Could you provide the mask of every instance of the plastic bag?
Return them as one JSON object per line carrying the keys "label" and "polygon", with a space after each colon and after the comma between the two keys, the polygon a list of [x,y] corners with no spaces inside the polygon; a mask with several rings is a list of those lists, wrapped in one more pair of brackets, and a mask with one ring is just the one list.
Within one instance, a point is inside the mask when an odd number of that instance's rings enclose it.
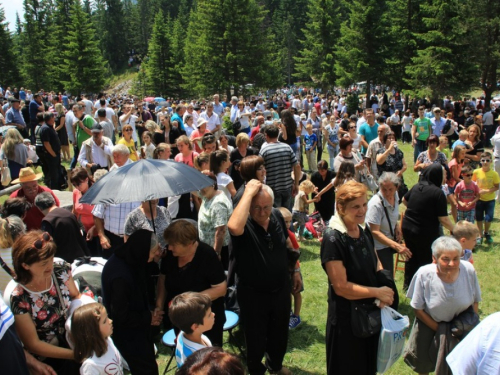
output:
{"label": "plastic bag", "polygon": [[395,310],[389,307],[384,307],[381,311],[382,328],[380,333],[377,357],[377,372],[382,374],[388,370],[399,358],[402,355],[405,343],[406,336],[410,325],[408,316],[403,316]]}

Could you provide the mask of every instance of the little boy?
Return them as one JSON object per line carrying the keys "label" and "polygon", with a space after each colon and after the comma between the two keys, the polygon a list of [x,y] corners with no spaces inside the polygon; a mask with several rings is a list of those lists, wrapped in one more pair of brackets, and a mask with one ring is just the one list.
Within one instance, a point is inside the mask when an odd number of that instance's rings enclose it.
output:
{"label": "little boy", "polygon": [[443,135],[439,137],[439,145],[437,148],[438,151],[444,153],[448,161],[450,161],[451,160],[450,155],[450,149],[448,148],[449,144],[448,138],[444,135]]}
{"label": "little boy", "polygon": [[169,317],[173,325],[183,331],[177,336],[176,355],[177,366],[180,368],[188,357],[196,351],[212,345],[209,339],[203,333],[213,328],[215,315],[211,309],[211,301],[210,297],[204,294],[192,292],[187,292],[177,296],[173,299],[169,308]]}
{"label": "little boy", "polygon": [[452,146],[452,151],[458,145],[460,145],[467,148],[471,148],[465,142],[467,139],[468,135],[468,131],[464,129],[459,132],[459,139],[454,142]]}
{"label": "little boy", "polygon": [[[291,313],[289,324],[289,328],[292,329],[296,328],[301,322],[300,313],[302,302],[302,298],[301,294],[304,290],[302,282],[302,289],[296,292],[292,292],[294,303],[294,308],[293,313]],[[292,222],[292,215],[290,211],[284,207],[280,207],[279,209],[284,219],[287,228],[291,228],[290,227]],[[298,250],[299,246],[294,233],[289,229],[288,230],[288,234],[294,250]],[[300,264],[298,260],[294,272],[299,272],[301,280],[303,280],[302,275],[300,269]],[[293,285],[292,288],[293,291]]]}
{"label": "little boy", "polygon": [[475,213],[476,203],[479,199],[479,188],[476,183],[472,179],[472,169],[467,165],[463,167],[461,172],[462,180],[456,184],[454,193],[457,203],[457,222],[461,220],[465,220],[473,224],[475,220]]}
{"label": "little boy", "polygon": [[460,242],[463,250],[461,260],[470,261],[468,262],[473,263],[472,254],[474,248],[476,244],[476,239],[479,235],[479,231],[477,227],[473,224],[467,221],[462,220],[457,222],[453,228],[453,236],[456,240]]}
{"label": "little boy", "polygon": [[[480,234],[482,234],[488,244],[494,243],[489,231],[494,216],[495,200],[495,193],[499,188],[500,182],[500,178],[497,172],[491,169],[492,155],[490,152],[485,152],[481,154],[481,168],[477,169],[473,172],[472,180],[476,182],[480,190],[479,192],[480,196],[476,206],[476,212],[475,216]],[[482,244],[482,237],[478,237],[477,243]],[[483,233],[483,219],[485,221]]]}
{"label": "little boy", "polygon": [[317,135],[313,133],[312,124],[307,124],[306,129],[307,133],[304,138],[305,146],[306,157],[308,162],[309,170],[317,173],[317,162],[316,151],[318,140]]}

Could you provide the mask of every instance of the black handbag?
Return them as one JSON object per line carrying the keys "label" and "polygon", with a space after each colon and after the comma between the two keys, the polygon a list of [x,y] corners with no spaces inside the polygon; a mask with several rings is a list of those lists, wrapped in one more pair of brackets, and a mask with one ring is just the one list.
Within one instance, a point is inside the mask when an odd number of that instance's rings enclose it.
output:
{"label": "black handbag", "polygon": [[351,301],[351,324],[353,335],[359,338],[367,338],[379,334],[381,330],[381,311],[379,307],[374,304],[364,303],[357,301]]}
{"label": "black handbag", "polygon": [[472,305],[454,318],[451,322],[450,328],[453,336],[461,340],[471,331],[478,325],[480,321],[478,314],[474,310]]}
{"label": "black handbag", "polygon": [[239,131],[241,127],[241,122],[238,120],[236,120],[232,125],[233,132],[234,131]]}

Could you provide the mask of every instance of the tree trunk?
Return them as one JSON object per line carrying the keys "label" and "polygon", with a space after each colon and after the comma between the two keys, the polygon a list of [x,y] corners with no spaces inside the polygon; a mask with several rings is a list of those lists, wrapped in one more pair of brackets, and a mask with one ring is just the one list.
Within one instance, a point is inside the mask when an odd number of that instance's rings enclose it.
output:
{"label": "tree trunk", "polygon": [[366,97],[365,108],[371,108],[370,104],[370,100],[371,84],[371,80],[367,80],[366,83]]}

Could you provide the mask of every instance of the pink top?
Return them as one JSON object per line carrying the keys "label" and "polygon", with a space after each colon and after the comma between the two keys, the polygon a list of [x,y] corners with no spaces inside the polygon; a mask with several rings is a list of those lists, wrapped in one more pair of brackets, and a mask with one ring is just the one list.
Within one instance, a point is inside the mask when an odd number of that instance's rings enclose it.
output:
{"label": "pink top", "polygon": [[447,182],[447,183],[449,187],[453,187],[461,180],[458,180],[458,181],[453,178],[453,170],[454,168],[458,169],[458,174],[460,177],[463,164],[459,164],[456,159],[452,159],[448,164],[448,166],[450,170],[450,178]]}
{"label": "pink top", "polygon": [[194,158],[198,156],[199,155],[197,152],[193,151],[191,151],[190,156],[189,154],[186,158],[180,153],[176,155],[174,160],[177,162],[180,162],[185,164],[191,167],[194,167]]}
{"label": "pink top", "polygon": [[[479,188],[476,183],[472,180],[468,185],[462,180],[456,185],[454,194],[457,199],[457,202],[465,202],[465,203],[473,201],[479,194]],[[476,203],[468,207],[463,207],[457,204],[457,209],[460,211],[469,211],[475,209]]]}
{"label": "pink top", "polygon": [[92,214],[92,210],[94,207],[94,205],[84,204],[86,203],[80,203],[79,201],[83,194],[78,190],[76,188],[73,192],[73,202],[74,212],[78,220],[82,223],[87,233],[94,225],[94,218]]}
{"label": "pink top", "polygon": [[[202,137],[205,133],[206,134],[211,132],[207,130],[203,133],[202,134],[198,128],[191,133],[190,139],[192,140],[196,138]],[[201,140],[197,141],[193,141],[193,144],[195,148],[195,151],[200,153],[203,151],[202,148],[202,144]]]}

